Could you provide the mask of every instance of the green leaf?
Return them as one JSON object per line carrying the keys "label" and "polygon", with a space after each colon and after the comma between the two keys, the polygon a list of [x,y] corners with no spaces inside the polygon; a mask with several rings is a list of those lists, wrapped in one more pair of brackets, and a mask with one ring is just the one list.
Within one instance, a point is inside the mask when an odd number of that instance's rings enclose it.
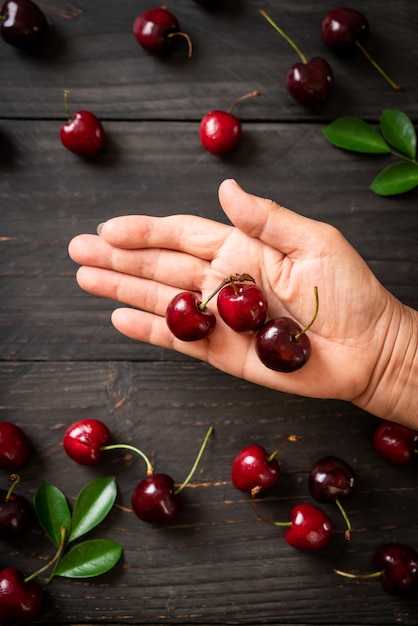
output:
{"label": "green leaf", "polygon": [[122,554],[122,546],[114,541],[106,539],[93,539],[81,543],[74,546],[66,553],[58,564],[54,572],[54,576],[59,576],[71,578],[86,578],[100,575],[106,572],[116,565]]}
{"label": "green leaf", "polygon": [[111,509],[115,501],[117,493],[116,477],[103,477],[90,482],[79,492],[74,505],[72,517],[72,526],[69,541],[73,540],[80,537],[85,534],[100,523],[107,515]]}
{"label": "green leaf", "polygon": [[413,123],[407,115],[400,111],[392,109],[387,109],[382,112],[380,123],[382,132],[387,141],[395,148],[412,159],[415,159],[417,138]]}
{"label": "green leaf", "polygon": [[37,518],[43,529],[53,544],[58,548],[61,542],[61,529],[64,527],[68,536],[71,526],[71,512],[66,497],[59,489],[48,482],[43,482],[39,487],[34,496],[34,507]]}
{"label": "green leaf", "polygon": [[321,129],[327,140],[337,147],[357,152],[382,154],[391,152],[390,148],[384,139],[372,126],[358,118],[346,117],[342,117],[337,119],[327,126]]}
{"label": "green leaf", "polygon": [[398,194],[406,192],[418,186],[418,165],[404,161],[401,161],[391,165],[383,170],[374,180],[370,186],[370,189],[378,195],[386,196]]}

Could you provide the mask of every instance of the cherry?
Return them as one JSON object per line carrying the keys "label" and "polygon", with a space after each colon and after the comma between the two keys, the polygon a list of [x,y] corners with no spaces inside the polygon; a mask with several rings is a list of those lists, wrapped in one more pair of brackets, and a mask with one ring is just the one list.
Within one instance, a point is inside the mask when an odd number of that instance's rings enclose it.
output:
{"label": "cherry", "polygon": [[0,571],[0,623],[4,626],[19,626],[28,622],[35,618],[38,614],[42,606],[43,598],[43,592],[42,588],[37,582],[24,577],[21,571],[11,566]]}
{"label": "cherry", "polygon": [[330,98],[333,88],[334,81],[332,70],[326,60],[321,57],[314,57],[308,61],[299,48],[267,14],[263,9],[258,11],[291,46],[300,57],[301,61],[293,65],[289,70],[286,77],[286,86],[289,93],[298,103],[307,108],[317,108],[325,104]]}
{"label": "cherry", "polygon": [[401,595],[406,594],[418,588],[418,554],[415,550],[408,546],[397,542],[391,542],[381,545],[375,552],[373,558],[373,566],[377,570],[369,574],[359,575],[335,569],[334,572],[345,577],[355,579],[364,579],[379,578],[383,589],[389,594],[394,595]]}
{"label": "cherry", "polygon": [[374,450],[384,459],[391,464],[398,466],[407,466],[413,463],[414,457],[418,452],[418,431],[403,425],[387,421],[382,421],[374,432],[373,441]]}
{"label": "cherry", "polygon": [[217,155],[224,155],[232,151],[239,142],[242,132],[242,128],[240,120],[232,113],[239,103],[251,97],[256,97],[262,94],[257,90],[239,97],[230,107],[227,111],[219,110],[213,110],[209,112],[201,119],[199,130],[200,140],[204,148],[211,153]]}
{"label": "cherry", "polygon": [[70,458],[80,464],[87,465],[93,465],[99,462],[102,458],[107,445],[111,439],[111,434],[107,426],[99,420],[93,419],[78,420],[66,429],[63,439],[63,445],[66,452]]}
{"label": "cherry", "polygon": [[30,452],[29,442],[25,434],[21,428],[10,422],[5,421],[0,423],[0,468],[10,471],[13,471],[18,469],[27,462]]}
{"label": "cherry", "polygon": [[358,47],[375,68],[396,91],[402,88],[393,81],[371,57],[362,44],[369,32],[369,24],[366,16],[357,10],[346,7],[337,7],[326,14],[321,24],[321,32],[322,38],[326,46],[333,51],[345,55]]}
{"label": "cherry", "polygon": [[324,503],[326,502],[335,501],[342,514],[347,526],[345,535],[348,540],[350,538],[351,524],[340,502],[343,499],[350,497],[355,491],[357,484],[357,479],[355,474],[351,467],[343,460],[337,457],[331,456],[327,456],[322,458],[312,466],[308,479],[308,487],[312,496],[316,501]]}
{"label": "cherry", "polygon": [[68,122],[60,127],[60,138],[64,146],[70,151],[82,157],[91,158],[97,155],[104,148],[105,142],[105,132],[101,122],[93,113],[85,110],[79,110],[72,118],[69,110],[68,97],[68,91],[64,90],[64,97],[65,106]]}
{"label": "cherry", "polygon": [[254,280],[249,274],[237,274],[230,277],[230,282],[219,291],[217,299],[217,305],[218,311],[221,317],[227,325],[237,332],[248,332],[258,330],[264,323],[266,318],[268,306],[266,297],[261,288],[256,285]]}
{"label": "cherry", "polygon": [[175,487],[174,481],[172,477],[164,473],[154,473],[152,465],[147,458],[139,451],[145,460],[147,465],[147,477],[140,481],[133,493],[131,501],[134,512],[138,518],[145,522],[155,524],[168,524],[178,517],[182,509],[182,504],[179,494],[182,490],[190,481],[195,471],[206,446],[207,442],[213,431],[211,426],[206,434],[192,468],[187,477],[180,486]]}
{"label": "cherry", "polygon": [[216,322],[216,317],[206,306],[209,299],[203,302],[192,292],[179,292],[169,303],[167,307],[165,316],[167,325],[171,332],[179,339],[183,341],[196,341],[207,337],[214,329]]}
{"label": "cherry", "polygon": [[245,492],[255,494],[271,488],[277,481],[280,476],[280,467],[276,458],[278,453],[284,446],[288,442],[296,442],[300,437],[296,435],[291,435],[270,454],[267,453],[264,447],[258,444],[252,444],[242,449],[236,456],[232,464],[231,473],[232,482],[236,489]]}
{"label": "cherry", "polygon": [[144,11],[136,17],[133,26],[133,33],[139,44],[148,52],[154,55],[164,55],[170,48],[174,37],[180,36],[186,39],[188,46],[188,56],[192,57],[192,44],[189,36],[185,33],[180,31],[180,26],[177,18],[164,7],[159,7]]}
{"label": "cherry", "polygon": [[0,13],[0,30],[3,40],[9,44],[29,52],[38,48],[44,43],[48,26],[47,21],[43,12],[35,3],[30,0],[6,0],[3,4]]}
{"label": "cherry", "polygon": [[273,319],[264,324],[257,334],[256,339],[256,351],[258,356],[264,365],[269,368],[276,371],[289,373],[297,370],[307,363],[310,357],[312,351],[310,341],[306,333],[315,321],[318,311],[318,292],[316,286],[314,289],[316,302],[315,313],[310,323],[303,330],[293,319],[286,317],[281,317]]}
{"label": "cherry", "polygon": [[28,501],[24,496],[14,493],[14,489],[20,480],[18,476],[13,474],[11,478],[13,482],[9,490],[0,489],[0,539],[10,539],[21,534],[24,530],[31,512],[31,508]]}

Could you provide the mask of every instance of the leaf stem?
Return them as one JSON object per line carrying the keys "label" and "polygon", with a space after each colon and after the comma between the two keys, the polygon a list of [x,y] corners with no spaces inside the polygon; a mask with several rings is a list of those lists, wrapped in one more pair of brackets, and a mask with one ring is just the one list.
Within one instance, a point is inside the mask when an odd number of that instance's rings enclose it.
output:
{"label": "leaf stem", "polygon": [[295,334],[293,338],[295,342],[297,342],[301,336],[309,330],[315,321],[318,313],[319,307],[319,301],[318,290],[317,286],[314,287],[315,303],[315,309],[313,317],[308,325],[299,332]]}
{"label": "leaf stem", "polygon": [[109,444],[111,445],[102,446],[101,450],[105,451],[119,449],[124,449],[132,451],[141,456],[144,461],[146,465],[147,471],[147,476],[152,476],[154,470],[152,465],[148,457],[139,449],[129,444]]}
{"label": "leaf stem", "polygon": [[338,499],[336,499],[335,502],[340,511],[345,522],[347,527],[345,532],[344,535],[346,540],[349,541],[351,538],[351,532],[352,528],[351,523],[345,510]]}
{"label": "leaf stem", "polygon": [[402,89],[401,85],[394,82],[386,73],[374,60],[367,51],[357,39],[355,42],[358,48],[359,48],[369,61],[394,90],[400,91]]}
{"label": "leaf stem", "polygon": [[20,476],[17,474],[11,474],[9,478],[13,481],[8,491],[7,492],[5,499],[6,502],[9,501],[13,491],[16,486],[20,481]]}
{"label": "leaf stem", "polygon": [[378,571],[366,574],[360,575],[358,575],[343,571],[337,569],[333,569],[334,573],[338,574],[338,575],[353,579],[368,579],[377,578],[383,575],[383,571]]}
{"label": "leaf stem", "polygon": [[[66,531],[65,527],[61,527],[61,537],[59,546],[57,551],[53,558],[45,565],[35,572],[29,576],[24,579],[25,583],[29,582],[42,573],[50,568],[50,567],[58,562],[63,552],[65,546],[66,540]],[[53,572],[48,579],[46,583],[49,583],[53,576]]]}
{"label": "leaf stem", "polygon": [[293,434],[295,435],[291,435],[285,440],[270,454],[268,458],[268,462],[272,461],[288,442],[295,442],[299,440],[302,436],[301,435],[297,435]]}
{"label": "leaf stem", "polygon": [[270,24],[287,42],[291,46],[301,59],[302,63],[306,64],[307,60],[305,56],[294,42],[269,16],[263,9],[258,11]]}
{"label": "leaf stem", "polygon": [[199,463],[204,451],[208,441],[213,432],[213,428],[214,427],[210,426],[201,445],[200,449],[193,465],[188,475],[182,484],[178,487],[177,487],[175,491],[176,495],[180,493],[183,489],[190,481]]}

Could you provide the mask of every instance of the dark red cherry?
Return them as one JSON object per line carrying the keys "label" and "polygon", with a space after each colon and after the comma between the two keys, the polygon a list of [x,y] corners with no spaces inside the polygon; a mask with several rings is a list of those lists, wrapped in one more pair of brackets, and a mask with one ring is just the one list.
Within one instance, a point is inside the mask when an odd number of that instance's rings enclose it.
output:
{"label": "dark red cherry", "polygon": [[308,482],[308,488],[313,498],[322,503],[349,498],[354,493],[357,483],[356,475],[348,463],[338,457],[332,456],[328,456],[322,458],[313,465],[310,471]]}
{"label": "dark red cherry", "polygon": [[87,465],[93,465],[97,463],[102,459],[104,452],[103,447],[111,441],[111,434],[107,426],[99,420],[93,419],[78,420],[66,429],[63,439],[63,446],[68,456],[73,460],[80,464]]}
{"label": "dark red cherry", "polygon": [[27,582],[26,581],[21,571],[11,566],[0,571],[0,622],[1,626],[20,626],[27,623],[36,618],[42,608],[43,596],[43,591],[41,586],[34,580]]}
{"label": "dark red cherry", "polygon": [[173,479],[166,474],[162,473],[149,475],[137,485],[132,496],[132,507],[138,518],[147,523],[160,524],[169,523],[179,516],[182,506],[181,499],[176,493]]}
{"label": "dark red cherry", "polygon": [[373,445],[375,450],[383,459],[392,464],[398,466],[407,466],[412,463],[418,452],[418,431],[412,429],[406,426],[388,421],[384,421],[379,424],[374,433],[373,440]]}
{"label": "dark red cherry", "polygon": [[308,61],[296,63],[289,70],[286,77],[286,86],[289,93],[298,103],[307,108],[314,109],[321,107],[328,101],[332,93],[334,81],[332,69],[325,59],[321,57],[314,57]]}
{"label": "dark red cherry", "polygon": [[64,92],[65,105],[68,122],[61,126],[60,131],[60,138],[63,145],[70,151],[82,157],[89,158],[95,157],[104,147],[106,138],[104,129],[99,119],[90,111],[80,110],[72,117],[69,110],[68,101],[68,91]]}
{"label": "dark red cherry", "polygon": [[41,9],[31,0],[6,0],[3,4],[0,14],[0,30],[3,40],[9,44],[29,52],[40,47],[44,43],[48,27],[46,18]]}
{"label": "dark red cherry", "polygon": [[232,482],[236,489],[244,492],[251,493],[254,489],[258,492],[267,490],[273,486],[277,481],[280,475],[280,467],[278,461],[273,457],[268,454],[263,446],[256,444],[252,444],[241,450],[236,456],[232,464],[231,475]]}
{"label": "dark red cherry", "polygon": [[202,339],[208,336],[214,329],[216,322],[216,317],[210,310],[206,308],[206,303],[201,301],[194,292],[179,292],[169,303],[166,310],[166,323],[171,332],[179,339],[186,341],[194,341]]}
{"label": "dark red cherry", "polygon": [[190,39],[188,35],[180,31],[180,26],[177,18],[164,7],[157,7],[145,11],[138,15],[135,20],[133,26],[133,32],[136,39],[143,49],[149,53],[155,55],[162,55],[168,52],[172,44],[174,37],[179,36],[186,38],[189,50],[189,57],[192,53],[192,47]]}
{"label": "dark red cherry", "polygon": [[378,570],[382,572],[381,579],[381,585],[386,592],[392,595],[398,595],[408,593],[418,588],[418,553],[408,546],[398,543],[392,542],[380,546],[376,551],[373,558],[373,566]]}
{"label": "dark red cherry", "polygon": [[0,423],[0,468],[9,471],[14,471],[18,469],[27,462],[30,452],[29,442],[26,435],[20,427],[10,422],[5,421]]}
{"label": "dark red cherry", "polygon": [[345,53],[353,51],[356,47],[356,41],[364,42],[367,37],[369,30],[369,24],[367,19],[364,14],[354,9],[346,7],[338,7],[331,10],[323,19],[321,26],[321,32],[322,38],[326,46],[331,50],[335,52]]}
{"label": "dark red cherry", "polygon": [[333,529],[332,523],[328,515],[323,511],[317,507],[309,503],[301,503],[293,507],[290,514],[290,524],[285,533],[285,540],[294,548],[307,551],[314,551],[323,548],[329,543]]}
{"label": "dark red cherry", "polygon": [[281,372],[292,372],[297,370],[303,366],[309,360],[312,351],[310,341],[306,333],[300,334],[303,330],[293,319],[286,317],[280,317],[268,321],[258,332],[256,338],[256,351],[258,356],[263,364],[270,369]]}
{"label": "dark red cherry", "polygon": [[[217,299],[217,307],[220,315],[226,324],[237,332],[246,332],[257,331],[264,323],[266,318],[268,307],[267,299],[262,289],[252,282],[237,282],[231,279],[231,282],[223,287],[219,293]],[[244,276],[238,276],[238,280],[242,280],[246,277]]]}
{"label": "dark red cherry", "polygon": [[14,489],[20,478],[16,475],[11,475],[13,482],[9,490],[0,489],[0,539],[12,539],[22,534],[26,528],[31,512],[31,508],[27,499],[23,496],[15,493]]}

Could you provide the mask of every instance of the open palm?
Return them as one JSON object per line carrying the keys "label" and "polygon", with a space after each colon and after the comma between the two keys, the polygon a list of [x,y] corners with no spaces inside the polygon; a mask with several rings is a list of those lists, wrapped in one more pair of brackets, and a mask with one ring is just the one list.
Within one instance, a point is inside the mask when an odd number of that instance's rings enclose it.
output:
{"label": "open palm", "polygon": [[[383,346],[390,350],[390,322],[397,314],[398,301],[382,287],[363,260],[338,231],[329,225],[303,217],[270,201],[247,194],[233,181],[223,181],[219,191],[221,205],[233,226],[189,215],[177,215],[161,218],[145,216],[125,216],[112,219],[101,226],[101,236],[80,235],[70,243],[69,252],[74,261],[82,265],[77,274],[78,285],[91,293],[116,300],[135,308],[118,308],[113,312],[112,321],[118,330],[133,339],[171,348],[207,362],[228,373],[271,388],[307,396],[337,398],[353,401],[370,392],[368,388],[381,359],[385,358]],[[170,333],[164,318],[168,301],[181,290],[193,290],[204,300],[224,278],[235,273],[249,273],[265,292],[269,305],[269,317],[289,316],[303,326],[309,323],[315,308],[314,287],[319,289],[319,310],[317,318],[309,333],[312,346],[312,356],[305,366],[293,373],[278,373],[265,367],[256,355],[254,335],[237,334],[219,319],[214,332],[208,338],[195,342],[181,342]],[[211,310],[217,311],[214,301]]]}

